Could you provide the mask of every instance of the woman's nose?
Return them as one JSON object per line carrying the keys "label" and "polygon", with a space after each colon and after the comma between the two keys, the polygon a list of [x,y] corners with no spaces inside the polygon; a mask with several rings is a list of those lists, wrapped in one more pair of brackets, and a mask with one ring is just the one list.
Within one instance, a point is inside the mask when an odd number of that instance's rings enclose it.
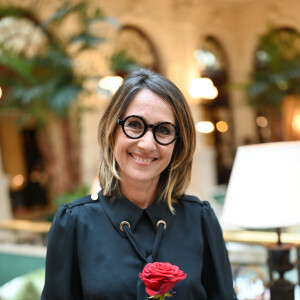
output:
{"label": "woman's nose", "polygon": [[148,129],[147,131],[139,140],[138,146],[143,149],[149,151],[151,151],[155,149],[156,145],[156,143],[154,139],[153,133],[151,129]]}

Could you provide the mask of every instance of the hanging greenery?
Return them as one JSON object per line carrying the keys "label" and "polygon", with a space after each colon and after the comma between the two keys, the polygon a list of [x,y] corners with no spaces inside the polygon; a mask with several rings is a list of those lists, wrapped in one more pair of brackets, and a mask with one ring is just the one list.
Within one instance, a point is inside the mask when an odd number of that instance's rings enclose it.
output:
{"label": "hanging greenery", "polygon": [[277,30],[275,29],[270,29],[268,33],[262,37],[259,44],[259,48],[256,53],[256,64],[254,72],[252,73],[250,83],[247,87],[247,92],[250,104],[259,110],[272,109],[277,110],[279,113],[282,103],[286,95],[300,95],[300,36],[296,31],[288,29]]}

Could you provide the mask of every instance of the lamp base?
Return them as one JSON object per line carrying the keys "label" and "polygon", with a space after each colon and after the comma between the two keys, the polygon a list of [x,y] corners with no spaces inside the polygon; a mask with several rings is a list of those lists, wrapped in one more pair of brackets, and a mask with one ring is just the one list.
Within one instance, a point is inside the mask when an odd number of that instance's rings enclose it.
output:
{"label": "lamp base", "polygon": [[[268,250],[268,260],[271,278],[270,289],[271,296],[271,300],[294,300],[295,294],[294,296],[295,284],[285,279],[284,278],[284,273],[294,268],[294,264],[290,263],[289,258],[290,260],[290,251],[293,245],[289,244],[279,244],[275,245],[267,246]],[[272,281],[272,275],[273,271],[279,272],[279,279]]]}
{"label": "lamp base", "polygon": [[295,294],[294,296],[295,285],[289,281],[284,279],[278,279],[270,284],[270,286],[271,300],[294,300]]}
{"label": "lamp base", "polygon": [[295,246],[291,244],[274,244],[276,245],[271,245],[267,246],[268,254],[268,259],[271,270],[274,270],[280,273],[282,272],[283,273],[290,270],[294,268],[294,263],[293,265],[290,261],[290,250]]}

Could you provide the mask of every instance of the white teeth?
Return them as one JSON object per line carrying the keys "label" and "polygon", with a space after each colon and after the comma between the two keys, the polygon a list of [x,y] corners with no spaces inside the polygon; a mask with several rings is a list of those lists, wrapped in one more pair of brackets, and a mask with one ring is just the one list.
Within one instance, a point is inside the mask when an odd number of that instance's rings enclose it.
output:
{"label": "white teeth", "polygon": [[150,158],[146,159],[136,156],[133,155],[133,158],[138,161],[140,162],[147,163],[151,162],[153,159],[148,159]]}

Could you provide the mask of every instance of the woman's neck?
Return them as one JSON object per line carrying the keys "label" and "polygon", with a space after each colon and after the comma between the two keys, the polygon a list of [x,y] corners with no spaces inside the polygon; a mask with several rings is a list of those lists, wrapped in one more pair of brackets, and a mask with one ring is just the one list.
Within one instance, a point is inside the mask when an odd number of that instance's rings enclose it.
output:
{"label": "woman's neck", "polygon": [[144,209],[151,205],[155,199],[157,186],[158,183],[144,184],[137,182],[131,182],[127,180],[125,181],[120,183],[121,191],[122,194],[129,200],[142,209]]}

